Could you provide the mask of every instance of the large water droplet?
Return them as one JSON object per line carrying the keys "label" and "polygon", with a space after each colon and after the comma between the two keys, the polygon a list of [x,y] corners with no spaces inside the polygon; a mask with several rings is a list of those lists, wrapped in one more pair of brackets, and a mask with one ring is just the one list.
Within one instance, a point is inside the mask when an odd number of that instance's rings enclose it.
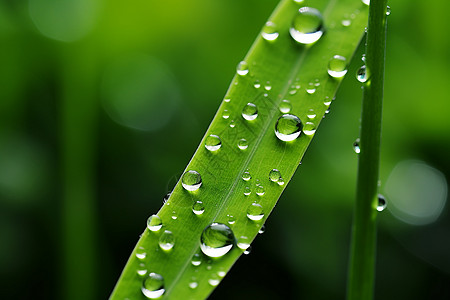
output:
{"label": "large water droplet", "polygon": [[280,104],[279,109],[282,113],[287,114],[285,113],[289,113],[292,108],[292,106],[289,100],[283,100]]}
{"label": "large water droplet", "polygon": [[261,34],[264,39],[268,41],[274,41],[278,38],[279,34],[277,30],[277,26],[273,23],[269,21],[270,22],[267,22],[263,28],[262,32]]}
{"label": "large water droplet", "polygon": [[164,233],[162,233],[159,239],[159,245],[163,250],[167,251],[171,250],[174,246],[175,242],[175,240],[174,236],[172,232],[168,230],[165,230]]}
{"label": "large water droplet", "polygon": [[191,261],[192,265],[197,266],[199,266],[201,263],[202,262],[200,254],[196,253],[197,254],[194,254]]}
{"label": "large water droplet", "polygon": [[313,135],[316,131],[316,125],[312,122],[306,122],[303,128],[303,133],[306,135]]}
{"label": "large water droplet", "polygon": [[244,150],[248,148],[248,143],[246,139],[241,139],[237,142],[239,143],[237,144],[239,149]]}
{"label": "large water droplet", "polygon": [[347,72],[347,62],[345,57],[339,55],[335,55],[329,60],[328,67],[328,74],[333,77],[336,78],[342,78]]}
{"label": "large water droplet", "polygon": [[383,195],[379,194],[378,193],[378,198],[377,211],[381,212],[382,211],[387,207],[387,203],[385,197]]}
{"label": "large water droplet", "polygon": [[162,276],[160,274],[154,273],[150,273],[146,279],[144,281],[141,290],[144,296],[150,299],[156,299],[162,296],[165,292],[164,284],[164,280]]}
{"label": "large water droplet", "polygon": [[160,217],[156,215],[151,215],[147,220],[147,228],[151,231],[155,232],[160,230],[162,226],[162,221]]}
{"label": "large water droplet", "polygon": [[353,148],[355,152],[355,153],[359,154],[361,152],[360,145],[360,140],[358,137],[353,144]]}
{"label": "large water droplet", "polygon": [[241,61],[237,66],[236,71],[238,75],[244,76],[248,74],[249,73],[248,64],[247,62],[243,61]]}
{"label": "large water droplet", "polygon": [[249,171],[248,170],[244,172],[242,178],[244,181],[249,181],[251,179],[251,175]]}
{"label": "large water droplet", "polygon": [[196,201],[193,205],[192,210],[194,214],[199,215],[203,214],[205,210],[205,208],[202,202],[203,201]]}
{"label": "large water droplet", "polygon": [[256,105],[252,103],[247,103],[244,107],[242,111],[242,114],[243,118],[249,121],[255,120],[256,119],[258,115],[258,111]]}
{"label": "large water droplet", "polygon": [[297,116],[290,114],[285,114],[278,119],[275,126],[275,133],[278,138],[282,141],[292,141],[299,137],[303,126],[301,120]]}
{"label": "large water droplet", "polygon": [[277,169],[272,169],[269,173],[269,179],[273,182],[278,182],[280,180],[281,176],[281,172]]}
{"label": "large water droplet", "polygon": [[221,146],[221,140],[219,136],[215,135],[209,135],[205,140],[205,148],[210,151],[217,151]]}
{"label": "large water droplet", "polygon": [[182,177],[182,184],[183,188],[189,191],[194,191],[199,189],[202,184],[202,181],[201,176],[197,171],[193,170],[188,170],[190,171],[185,172]]}
{"label": "large water droplet", "polygon": [[260,204],[256,203],[251,203],[253,204],[250,204],[247,210],[247,217],[251,220],[256,221],[260,221],[264,216],[263,208]]}
{"label": "large water droplet", "polygon": [[220,257],[226,254],[232,249],[235,239],[233,232],[227,225],[220,223],[212,223],[206,227],[203,231],[201,235],[201,242],[200,247],[202,252],[206,255],[210,257]]}
{"label": "large water droplet", "polygon": [[364,65],[357,71],[356,76],[356,77],[359,82],[363,83],[367,82],[368,78],[367,75],[366,66]]}
{"label": "large water droplet", "polygon": [[310,44],[315,42],[320,39],[324,31],[323,22],[323,18],[321,14],[317,9],[309,7],[303,7],[299,9],[298,13],[295,18],[289,31],[292,38],[299,43],[304,44]]}

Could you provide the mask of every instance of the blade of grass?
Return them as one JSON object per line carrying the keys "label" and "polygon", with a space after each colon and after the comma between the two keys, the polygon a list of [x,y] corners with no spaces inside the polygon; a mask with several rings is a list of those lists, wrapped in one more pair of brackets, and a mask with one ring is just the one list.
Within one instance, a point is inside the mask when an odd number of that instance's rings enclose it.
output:
{"label": "blade of grass", "polygon": [[[200,250],[200,237],[204,228],[213,222],[223,223],[231,227],[238,242],[243,235],[251,242],[272,210],[286,185],[293,175],[313,136],[303,134],[292,142],[281,142],[274,134],[275,123],[280,116],[279,105],[287,98],[292,106],[290,113],[299,117],[303,123],[310,121],[318,126],[336,92],[341,80],[329,76],[327,72],[328,60],[335,55],[342,55],[349,61],[360,41],[367,19],[368,8],[359,1],[349,0],[318,0],[312,5],[323,14],[326,32],[315,44],[299,45],[289,36],[289,28],[300,7],[293,0],[281,1],[269,20],[275,24],[279,35],[275,41],[266,41],[259,35],[245,59],[249,67],[249,73],[244,76],[235,75],[225,98],[186,170],[196,170],[202,175],[203,184],[198,191],[190,192],[182,188],[180,181],[175,187],[169,199],[158,213],[164,225],[162,229],[156,232],[145,230],[135,248],[112,294],[110,299],[143,298],[141,287],[146,275],[140,276],[137,271],[162,274],[165,281],[164,299],[202,299],[207,297],[221,278],[244,251],[234,245],[230,252],[218,259],[213,259],[202,254]],[[264,216],[260,222],[248,220],[247,209],[255,201],[263,207]],[[169,251],[162,250],[158,244],[165,230],[171,231],[175,240],[174,247]],[[210,152],[204,146],[206,137],[212,134],[220,136],[222,144],[218,151]],[[250,102],[257,106],[259,116],[251,122],[241,116],[243,107]],[[269,172],[278,168],[286,184],[280,185],[269,180]],[[202,201],[205,208],[204,214],[195,215],[190,207],[197,201]],[[248,143],[248,148],[244,150],[237,148],[238,141],[244,137]],[[201,264],[197,267],[191,264],[192,257],[200,253]],[[252,177],[248,182],[241,178],[247,169]],[[343,26],[341,22],[351,16],[351,26]],[[261,192],[260,184],[264,190],[264,195],[256,195],[256,189]],[[251,194],[245,197],[246,188],[251,189]],[[307,118],[314,113],[316,118]],[[233,215],[234,222],[228,222]],[[194,289],[192,283],[198,284]]]}
{"label": "blade of grass", "polygon": [[360,135],[360,150],[358,166],[357,188],[352,233],[352,241],[347,299],[373,299],[375,269],[376,223],[378,196],[378,186],[381,136],[382,108],[386,35],[386,20],[387,0],[372,0],[370,4],[366,49],[366,70],[368,79],[364,85]]}

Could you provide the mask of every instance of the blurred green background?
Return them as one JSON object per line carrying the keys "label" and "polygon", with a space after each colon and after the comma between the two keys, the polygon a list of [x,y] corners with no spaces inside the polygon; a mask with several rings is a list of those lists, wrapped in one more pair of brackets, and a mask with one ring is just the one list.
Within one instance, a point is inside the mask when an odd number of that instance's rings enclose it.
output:
{"label": "blurred green background", "polygon": [[[0,296],[4,299],[104,299],[109,296],[150,214],[158,212],[165,194],[171,190],[199,143],[223,97],[234,74],[236,65],[245,55],[278,1],[274,0],[159,1],[149,0],[122,1],[112,0],[0,0]],[[445,1],[392,0],[388,34],[380,192],[386,196],[389,207],[379,217],[376,299],[450,299],[450,218],[447,202],[447,184],[450,173],[450,100],[448,89],[450,63],[449,3]],[[241,258],[210,298],[216,299],[344,299],[357,160],[351,146],[358,136],[361,98],[361,87],[354,77],[364,49],[360,47],[339,92],[297,172],[266,225],[266,232],[255,240],[251,254]]]}

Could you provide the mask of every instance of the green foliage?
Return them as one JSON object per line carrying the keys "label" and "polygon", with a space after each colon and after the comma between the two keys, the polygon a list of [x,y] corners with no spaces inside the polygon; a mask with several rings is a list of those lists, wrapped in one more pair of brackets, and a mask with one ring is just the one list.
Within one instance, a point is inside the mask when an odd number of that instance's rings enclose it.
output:
{"label": "green foliage", "polygon": [[[227,272],[244,250],[236,246],[227,254],[219,258],[209,258],[200,252],[200,237],[205,227],[214,222],[230,225],[238,244],[243,236],[249,242],[253,240],[275,205],[286,185],[292,177],[334,96],[342,80],[330,76],[327,72],[329,59],[338,54],[350,60],[359,43],[367,21],[367,7],[357,1],[316,1],[313,6],[323,14],[325,33],[316,43],[305,45],[297,44],[288,32],[300,6],[291,0],[282,1],[269,19],[276,27],[279,37],[273,41],[268,41],[259,36],[250,50],[243,63],[238,66],[238,73],[234,78],[217,113],[194,156],[185,171],[195,170],[201,174],[202,184],[198,190],[188,191],[178,182],[168,200],[158,213],[163,223],[163,228],[156,232],[145,230],[135,248],[112,294],[111,299],[136,298],[142,297],[141,287],[144,278],[137,274],[137,270],[144,269],[149,273],[162,274],[165,282],[164,299],[199,299],[207,297],[215,285],[214,280],[220,280],[222,272]],[[303,122],[303,132],[298,139],[288,142],[280,140],[274,133],[277,120],[284,114],[278,109],[284,100],[288,100],[292,106],[289,113],[298,117]],[[221,148],[215,151],[206,150],[205,143],[210,135],[218,135],[221,140]],[[169,251],[162,250],[159,245],[161,238],[165,239],[168,230],[173,234],[174,246]],[[264,214],[261,220],[250,220],[247,215],[249,209],[261,209]],[[205,209],[203,214],[197,215],[192,212],[192,207],[197,201],[201,201]],[[269,181],[269,174],[274,168],[280,171],[282,179],[277,182]],[[351,27],[341,25],[342,19],[349,14],[353,14]],[[192,258],[200,253],[202,262],[199,267],[191,264]],[[290,119],[284,124],[287,131],[295,130]],[[251,179],[243,180],[246,170],[250,173]],[[188,285],[193,282],[199,283],[195,289]],[[235,220],[233,224],[228,223],[230,216]]]}

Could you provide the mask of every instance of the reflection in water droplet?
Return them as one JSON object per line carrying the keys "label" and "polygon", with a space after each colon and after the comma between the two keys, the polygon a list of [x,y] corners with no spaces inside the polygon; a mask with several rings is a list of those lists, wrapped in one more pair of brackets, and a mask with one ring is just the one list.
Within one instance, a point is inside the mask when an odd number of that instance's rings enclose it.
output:
{"label": "reflection in water droplet", "polygon": [[292,106],[289,100],[283,100],[280,104],[279,109],[282,113],[287,114],[285,113],[289,113],[292,108]]}
{"label": "reflection in water droplet", "polygon": [[147,220],[147,228],[151,231],[155,232],[160,230],[162,226],[162,221],[160,217],[156,215],[151,215]]}
{"label": "reflection in water droplet", "polygon": [[275,24],[269,21],[270,22],[267,22],[263,28],[262,32],[261,34],[264,39],[268,41],[274,41],[278,38],[279,34],[277,30],[277,28]]}
{"label": "reflection in water droplet", "polygon": [[197,266],[199,266],[201,263],[202,262],[200,254],[196,253],[197,254],[194,254],[192,259],[191,261],[192,265]]}
{"label": "reflection in water droplet", "polygon": [[358,137],[355,142],[353,144],[353,148],[355,152],[355,153],[359,154],[361,151],[360,146],[359,142],[360,144],[360,140]]}
{"label": "reflection in water droplet", "polygon": [[304,44],[310,44],[315,42],[320,39],[324,31],[323,22],[323,18],[321,14],[317,9],[309,7],[303,7],[299,9],[299,10],[295,18],[289,31],[292,38],[299,43]]}
{"label": "reflection in water droplet", "polygon": [[381,212],[382,211],[387,207],[387,203],[385,197],[383,195],[379,194],[378,193],[378,198],[377,211]]}
{"label": "reflection in water droplet", "polygon": [[242,150],[244,150],[248,148],[248,143],[246,139],[240,139],[238,142],[238,148]]}
{"label": "reflection in water droplet", "polygon": [[328,74],[333,77],[336,78],[342,78],[347,72],[347,62],[345,57],[339,55],[335,55],[329,60],[328,67]]}
{"label": "reflection in water droplet", "polygon": [[230,115],[229,111],[225,109],[223,112],[222,116],[224,119],[228,119],[230,116]]}
{"label": "reflection in water droplet", "polygon": [[281,177],[281,174],[279,170],[277,169],[272,169],[269,173],[269,179],[273,182],[278,182]]}
{"label": "reflection in water droplet", "polygon": [[236,71],[238,75],[244,76],[248,74],[249,73],[248,64],[247,62],[243,61],[241,61],[237,66]]}
{"label": "reflection in water droplet", "polygon": [[203,214],[205,210],[205,208],[202,202],[203,201],[196,201],[193,205],[192,210],[194,214],[199,215]]}
{"label": "reflection in water droplet", "polygon": [[227,225],[219,223],[212,223],[205,228],[202,233],[201,238],[201,251],[206,255],[210,257],[220,257],[224,255],[229,252],[232,248],[234,244],[235,238],[233,232]]}
{"label": "reflection in water droplet", "polygon": [[162,296],[165,292],[164,284],[164,280],[162,276],[160,274],[154,273],[150,273],[146,279],[144,281],[141,290],[144,296],[150,299],[156,299]]}
{"label": "reflection in water droplet", "polygon": [[263,208],[260,204],[256,203],[251,203],[253,204],[250,204],[247,210],[247,216],[250,220],[255,221],[260,221],[264,216]]}
{"label": "reflection in water droplet", "polygon": [[242,178],[244,181],[249,181],[251,179],[251,175],[249,171],[248,170],[244,172]]}
{"label": "reflection in water droplet", "polygon": [[290,114],[285,114],[278,119],[275,126],[275,133],[278,139],[282,141],[292,141],[299,137],[303,126],[301,120],[297,116]]}
{"label": "reflection in water droplet", "polygon": [[201,176],[198,172],[193,170],[188,170],[190,171],[185,172],[182,177],[182,184],[183,188],[189,191],[194,191],[199,189],[202,184],[202,181]]}
{"label": "reflection in water droplet", "polygon": [[167,251],[171,250],[174,246],[175,242],[175,239],[171,231],[167,230],[165,230],[164,233],[162,233],[159,239],[159,245],[163,250]]}
{"label": "reflection in water droplet", "polygon": [[316,125],[314,123],[310,122],[306,122],[303,128],[303,133],[306,135],[313,135],[316,131]]}
{"label": "reflection in water droplet", "polygon": [[249,121],[255,120],[256,119],[258,115],[258,111],[256,105],[252,103],[247,103],[244,107],[242,111],[242,114],[243,118]]}
{"label": "reflection in water droplet", "polygon": [[356,76],[357,80],[362,83],[368,82],[366,81],[368,80],[367,75],[366,66],[364,65],[357,71]]}
{"label": "reflection in water droplet", "polygon": [[210,151],[217,151],[221,146],[221,140],[219,136],[215,135],[209,135],[205,140],[205,148]]}
{"label": "reflection in water droplet", "polygon": [[135,252],[136,257],[140,260],[144,260],[145,259],[147,254],[146,253],[145,249],[141,246],[139,246],[136,250],[136,254]]}

